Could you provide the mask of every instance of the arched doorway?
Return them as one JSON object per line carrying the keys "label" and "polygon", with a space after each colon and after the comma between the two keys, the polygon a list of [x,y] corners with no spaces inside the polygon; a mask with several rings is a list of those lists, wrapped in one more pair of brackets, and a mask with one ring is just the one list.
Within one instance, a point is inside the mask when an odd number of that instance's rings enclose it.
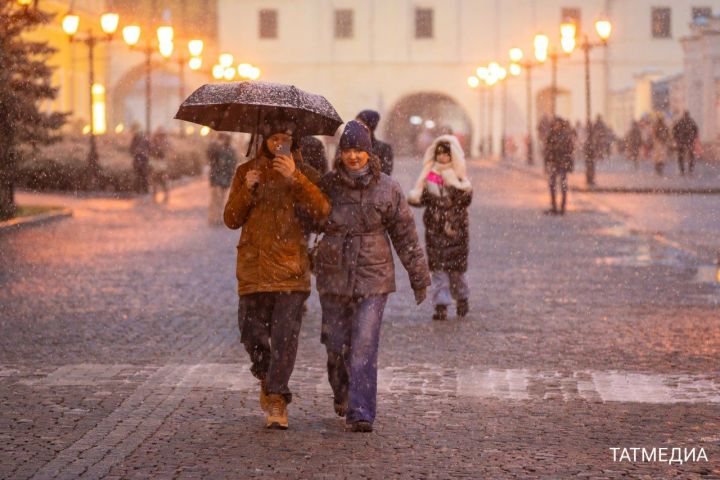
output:
{"label": "arched doorway", "polygon": [[448,95],[432,92],[423,92],[403,96],[390,111],[385,132],[386,137],[392,144],[397,155],[415,156],[422,155],[427,147],[436,136],[447,133],[454,133],[461,142],[466,151],[472,143],[472,127],[468,116],[463,107]]}
{"label": "arched doorway", "polygon": [[[546,87],[538,92],[536,97],[537,113],[536,123],[545,116],[552,116],[552,87]],[[566,89],[558,87],[557,89],[556,104],[556,114],[561,117],[570,120],[572,115],[572,99],[571,92]]]}
{"label": "arched doorway", "polygon": [[[113,124],[123,123],[128,126],[136,122],[145,128],[146,118],[146,91],[145,82],[146,76],[144,64],[140,64],[127,71],[118,81],[115,86],[112,97],[113,107]],[[167,68],[166,63],[153,62],[151,78],[151,125],[153,130],[159,127],[167,129],[178,128],[179,124],[173,118],[182,100],[179,96],[180,79],[176,73]]]}

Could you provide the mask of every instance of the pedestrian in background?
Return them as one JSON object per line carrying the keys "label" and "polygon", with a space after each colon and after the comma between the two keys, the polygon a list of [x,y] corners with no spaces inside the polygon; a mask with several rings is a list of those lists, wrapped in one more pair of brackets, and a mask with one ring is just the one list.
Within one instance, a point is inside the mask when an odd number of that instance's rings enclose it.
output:
{"label": "pedestrian in background", "polygon": [[372,154],[372,143],[369,130],[356,120],[346,125],[341,138],[334,170],[323,177],[319,185],[330,200],[332,208],[317,250],[315,271],[322,312],[321,342],[326,346],[328,375],[334,395],[334,409],[337,414],[346,418],[346,423],[354,432],[370,432],[376,416],[377,365],[380,329],[385,305],[389,294],[395,291],[395,274],[391,243],[408,273],[417,305],[424,300],[430,280],[426,262],[418,240],[414,220],[399,184],[381,171],[379,158]]}
{"label": "pedestrian in background", "polygon": [[642,133],[639,125],[637,121],[633,121],[625,139],[625,149],[627,156],[632,162],[635,170],[638,170],[639,166],[639,159],[643,140],[642,137]]}
{"label": "pedestrian in background", "polygon": [[375,132],[380,120],[380,115],[377,111],[371,110],[364,110],[357,114],[356,120],[365,125],[370,131],[372,143],[372,154],[376,155],[380,160],[381,164],[381,172],[391,176],[393,170],[394,156],[392,146],[376,138]]}
{"label": "pedestrian in background", "polygon": [[151,139],[150,145],[151,147],[149,165],[149,181],[153,200],[157,201],[160,191],[163,195],[162,202],[166,204],[169,200],[169,184],[168,165],[167,161],[170,153],[171,147],[167,133],[162,127],[158,127]]}
{"label": "pedestrian in background", "polygon": [[685,160],[687,157],[688,165],[688,170],[691,174],[694,169],[694,165],[696,141],[698,137],[698,127],[696,123],[690,116],[689,112],[686,110],[683,115],[673,126],[672,131],[677,150],[678,166],[682,176],[685,172]]}
{"label": "pedestrian in background", "polygon": [[296,122],[279,112],[266,115],[260,126],[262,145],[253,159],[237,168],[224,211],[224,223],[231,229],[243,228],[237,249],[238,321],[242,341],[252,361],[251,372],[260,382],[260,404],[266,415],[266,427],[288,429],[288,405],[293,398],[288,384],[295,362],[302,319],[301,309],[310,292],[310,269],[305,228],[301,221],[300,211],[316,222],[324,222],[330,207],[326,197],[303,171],[299,149]]}
{"label": "pedestrian in background", "polygon": [[230,134],[226,133],[219,133],[216,139],[211,142],[208,148],[207,152],[209,167],[210,199],[208,211],[208,224],[211,226],[219,226],[223,224],[223,207],[228,189],[230,187],[237,164],[237,156],[235,148],[232,145],[232,139]]}
{"label": "pedestrian in background", "polygon": [[149,160],[151,147],[150,140],[144,131],[142,131],[137,123],[134,123],[131,128],[132,137],[129,149],[133,159],[132,163],[135,180],[135,190],[137,193],[144,194],[148,193],[149,187],[148,179],[149,173]]}
{"label": "pedestrian in background", "polygon": [[[547,139],[545,161],[545,169],[548,179],[551,201],[551,209],[546,213],[564,215],[566,210],[568,185],[567,174],[573,170],[574,164],[575,133],[570,123],[557,115],[550,123]],[[556,196],[558,183],[561,191],[561,197],[560,208],[558,209]]]}
{"label": "pedestrian in background", "polygon": [[304,164],[309,166],[316,170],[320,176],[324,175],[328,170],[328,164],[324,145],[323,145],[322,141],[312,136],[305,136],[300,141],[300,146]]}
{"label": "pedestrian in background", "polygon": [[670,132],[663,118],[662,114],[658,114],[653,126],[652,149],[653,158],[656,174],[662,176],[667,158],[668,152],[670,145]]}
{"label": "pedestrian in background", "polygon": [[444,135],[437,138],[425,152],[422,171],[413,189],[408,193],[408,202],[413,206],[425,208],[423,219],[425,230],[425,239],[429,268],[432,274],[434,312],[433,320],[444,321],[448,316],[448,306],[455,302],[457,316],[461,318],[467,315],[469,308],[469,288],[466,276],[469,252],[469,220],[468,209],[473,196],[472,186],[467,176],[465,158],[461,146],[453,135]]}

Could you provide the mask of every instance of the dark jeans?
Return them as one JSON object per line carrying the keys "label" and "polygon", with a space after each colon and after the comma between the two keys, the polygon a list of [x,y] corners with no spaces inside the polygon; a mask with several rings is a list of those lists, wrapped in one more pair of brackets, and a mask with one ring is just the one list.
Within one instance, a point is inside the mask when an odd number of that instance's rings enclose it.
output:
{"label": "dark jeans", "polygon": [[380,295],[357,298],[329,295],[320,296],[322,311],[322,332],[321,341],[326,346],[328,357],[328,377],[337,403],[348,401],[346,421],[350,423],[361,421],[373,422],[376,415],[377,377],[377,364],[380,329],[384,309],[388,295]]}
{"label": "dark jeans", "polygon": [[549,171],[549,184],[551,199],[552,209],[557,210],[556,194],[557,182],[559,178],[561,191],[561,206],[560,210],[564,212],[566,207],[566,203],[568,187],[567,176],[567,170],[551,167]]}
{"label": "dark jeans", "polygon": [[138,193],[149,193],[149,158],[145,156],[136,155],[133,160],[133,165],[135,176],[135,191]]}
{"label": "dark jeans", "polygon": [[679,145],[677,150],[678,158],[678,164],[681,174],[685,174],[685,159],[687,156],[688,164],[688,168],[689,172],[693,172],[694,166],[694,160],[693,145]]}
{"label": "dark jeans", "polygon": [[256,378],[266,381],[265,389],[267,394],[282,394],[288,403],[293,399],[288,384],[295,362],[302,319],[301,313],[302,307],[309,293],[305,292],[263,292],[239,296],[238,321],[241,334],[241,340],[250,356],[252,364],[251,371]]}

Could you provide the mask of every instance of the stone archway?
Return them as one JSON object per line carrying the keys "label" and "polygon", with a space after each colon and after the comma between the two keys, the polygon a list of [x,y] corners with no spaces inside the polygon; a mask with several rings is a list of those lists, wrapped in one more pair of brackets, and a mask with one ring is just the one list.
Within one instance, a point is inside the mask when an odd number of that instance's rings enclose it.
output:
{"label": "stone archway", "polygon": [[[144,127],[146,118],[145,111],[146,100],[145,85],[145,64],[138,64],[123,74],[115,84],[112,97],[112,124],[124,123],[127,127],[136,122]],[[151,66],[152,70],[151,82],[152,94],[152,102],[151,121],[153,130],[161,126],[168,129],[177,124],[173,117],[183,99],[179,99],[179,84],[180,80],[177,73],[168,68],[167,64],[162,62],[153,62]]]}
{"label": "stone archway", "polygon": [[455,134],[467,152],[472,142],[472,124],[464,108],[453,98],[445,94],[437,92],[419,92],[406,95],[396,102],[389,112],[385,130],[385,136],[392,145],[397,155],[410,155],[415,156],[422,155],[429,144],[436,136],[447,133]]}

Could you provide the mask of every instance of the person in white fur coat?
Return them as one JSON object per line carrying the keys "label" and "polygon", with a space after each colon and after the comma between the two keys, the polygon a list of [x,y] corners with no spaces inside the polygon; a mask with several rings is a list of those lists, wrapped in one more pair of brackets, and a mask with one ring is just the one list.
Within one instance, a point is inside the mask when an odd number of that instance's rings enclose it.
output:
{"label": "person in white fur coat", "polygon": [[435,307],[433,320],[448,320],[448,306],[455,301],[457,316],[461,318],[469,313],[469,288],[466,276],[469,251],[469,222],[468,209],[472,199],[472,186],[467,176],[464,153],[456,137],[449,135],[444,135],[435,139],[425,153],[423,163],[423,169],[414,188],[408,193],[408,201],[412,206],[425,207],[423,216],[428,263],[432,274],[433,300]]}

